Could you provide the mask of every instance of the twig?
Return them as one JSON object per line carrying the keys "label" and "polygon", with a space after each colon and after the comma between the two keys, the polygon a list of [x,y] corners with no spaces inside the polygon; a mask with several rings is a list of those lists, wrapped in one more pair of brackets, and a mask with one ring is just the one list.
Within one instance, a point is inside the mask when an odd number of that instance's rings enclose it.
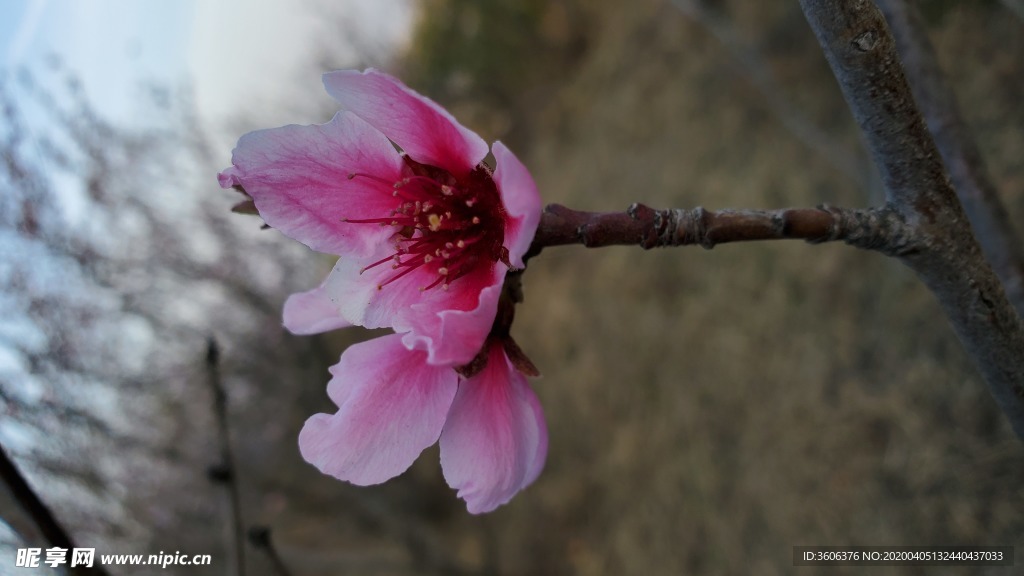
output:
{"label": "twig", "polygon": [[641,204],[631,205],[626,212],[604,213],[580,212],[553,203],[546,208],[530,252],[531,257],[545,247],[572,244],[596,247],[615,245],[636,245],[646,249],[671,246],[698,245],[708,249],[720,244],[745,241],[799,239],[814,243],[841,241],[861,248],[877,250],[892,255],[902,254],[915,249],[908,228],[897,213],[888,209],[848,209],[828,206],[771,210],[707,210],[703,208],[656,210]]}
{"label": "twig", "polygon": [[[77,547],[67,532],[34,490],[8,455],[2,446],[0,446],[0,476],[11,492],[36,525],[40,532],[50,545],[71,551]],[[94,563],[92,567],[81,566],[69,567],[70,573],[77,576],[110,576],[102,565]]]}
{"label": "twig", "polygon": [[867,0],[800,0],[805,14],[818,39],[886,184],[887,206],[901,215],[912,228],[918,249],[902,255],[901,260],[917,273],[937,298],[964,347],[987,382],[991,392],[1019,437],[1024,436],[1024,326],[974,237],[965,214],[947,178],[940,157],[903,74],[894,41],[877,6]]}
{"label": "twig", "polygon": [[280,576],[290,576],[290,572],[283,562],[272,541],[270,528],[263,526],[255,526],[249,529],[248,536],[249,542],[256,548],[265,552],[269,559],[274,569],[274,573]]}
{"label": "twig", "polygon": [[244,532],[239,488],[237,478],[237,473],[232,452],[227,415],[227,396],[222,384],[219,369],[219,348],[215,339],[211,335],[207,342],[206,364],[209,383],[213,394],[215,415],[217,422],[221,461],[210,469],[209,473],[212,480],[225,484],[228,490],[231,519],[233,530],[233,546],[235,550],[236,572],[238,576],[245,576],[245,555]]}
{"label": "twig", "polygon": [[924,115],[949,174],[954,187],[986,256],[999,276],[1010,299],[1019,314],[1024,315],[1024,244],[1014,229],[1007,212],[987,171],[980,153],[961,114],[954,95],[945,79],[915,3],[904,0],[878,0],[879,5],[893,33],[914,96]]}

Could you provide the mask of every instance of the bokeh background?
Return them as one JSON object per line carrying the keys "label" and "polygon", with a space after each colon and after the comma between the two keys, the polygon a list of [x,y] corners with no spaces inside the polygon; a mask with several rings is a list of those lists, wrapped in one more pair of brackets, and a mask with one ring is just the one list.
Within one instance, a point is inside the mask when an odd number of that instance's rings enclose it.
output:
{"label": "bokeh background", "polygon": [[[333,263],[228,208],[242,198],[215,185],[237,136],[254,128],[324,122],[335,112],[318,79],[323,70],[372,65],[395,73],[488,139],[505,141],[531,169],[546,201],[589,210],[620,210],[636,201],[659,207],[764,208],[834,204],[863,207],[884,196],[836,85],[796,2],[674,0],[425,0],[421,2],[52,2],[5,3],[0,43],[7,51],[0,83],[0,409],[0,441],[79,542],[103,552],[212,554],[214,566],[142,570],[109,566],[110,573],[225,574],[234,568],[229,490],[209,472],[222,460],[213,381],[228,393],[228,422],[244,525],[269,528],[275,549],[291,574],[439,574],[540,575],[860,573],[856,568],[793,568],[793,545],[1024,545],[1024,454],[928,291],[900,264],[844,246],[767,243],[667,250],[554,248],[531,260],[513,334],[544,374],[534,384],[547,413],[551,439],[547,468],[535,484],[490,516],[470,516],[441,478],[436,448],[428,449],[407,474],[380,487],[358,488],[322,476],[298,456],[295,437],[308,415],[333,409],[325,394],[327,370],[346,346],[375,335],[357,328],[317,337],[292,337],[280,327],[280,307],[288,293],[312,287]],[[921,0],[931,38],[1014,222],[1024,222],[1024,14],[1018,2]],[[0,493],[0,573],[10,573],[16,548],[38,544],[38,535],[6,491]],[[1010,574],[1014,569],[872,568],[875,574]],[[266,551],[245,545],[248,574],[278,574]],[[219,348],[219,363],[206,363],[211,340]]]}

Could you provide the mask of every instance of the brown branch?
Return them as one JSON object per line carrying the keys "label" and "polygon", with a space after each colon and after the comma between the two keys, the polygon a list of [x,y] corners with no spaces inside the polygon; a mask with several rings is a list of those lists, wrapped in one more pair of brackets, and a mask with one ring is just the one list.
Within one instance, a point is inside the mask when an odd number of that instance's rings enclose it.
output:
{"label": "brown branch", "polygon": [[253,526],[248,533],[248,539],[251,545],[255,548],[261,550],[266,554],[276,576],[292,576],[290,572],[280,556],[273,542],[270,528],[265,526]]}
{"label": "brown branch", "polygon": [[984,162],[957,105],[955,96],[945,79],[915,3],[904,0],[878,0],[879,5],[893,34],[914,96],[923,113],[947,169],[954,188],[972,225],[975,234],[986,256],[1000,278],[1019,315],[1024,313],[1024,244],[1014,229],[1009,216],[986,169]]}
{"label": "brown branch", "polygon": [[581,244],[588,247],[600,247],[614,245],[636,245],[646,249],[658,247],[697,245],[709,249],[719,244],[745,241],[799,239],[814,243],[841,241],[861,248],[878,250],[891,255],[903,254],[915,249],[907,227],[897,212],[887,209],[849,209],[827,206],[770,210],[707,210],[703,208],[656,210],[641,204],[632,204],[626,212],[600,213],[576,211],[556,204],[546,207],[530,253],[531,257],[545,247],[570,244]]}
{"label": "brown branch", "polygon": [[861,128],[885,184],[889,208],[899,213],[912,229],[917,249],[903,254],[901,260],[917,273],[937,298],[959,338],[987,382],[991,392],[1019,437],[1024,438],[1024,325],[1006,295],[998,277],[986,261],[965,214],[947,178],[942,161],[912,95],[900,65],[894,41],[879,10],[867,0],[800,0],[804,13],[816,35],[857,123]]}
{"label": "brown branch", "polygon": [[[51,546],[62,548],[70,552],[77,547],[68,533],[52,513],[28,482],[3,448],[0,445],[0,477],[8,487],[15,498],[34,522],[43,536]],[[69,567],[69,573],[76,576],[107,576],[108,572],[99,563],[91,567],[81,566]]]}
{"label": "brown branch", "polygon": [[236,567],[236,575],[242,576],[246,574],[245,557],[245,544],[240,492],[230,439],[227,411],[227,396],[221,381],[219,366],[219,347],[214,337],[208,337],[206,363],[208,379],[214,398],[214,410],[217,423],[221,460],[209,470],[210,479],[226,485],[228,493],[228,503],[232,528]]}

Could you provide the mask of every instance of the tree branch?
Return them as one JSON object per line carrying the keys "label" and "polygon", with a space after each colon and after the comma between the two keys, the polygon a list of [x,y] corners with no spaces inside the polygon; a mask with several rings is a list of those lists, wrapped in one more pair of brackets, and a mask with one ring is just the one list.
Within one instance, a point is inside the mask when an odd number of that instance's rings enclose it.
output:
{"label": "tree branch", "polygon": [[[33,520],[45,539],[53,546],[63,548],[70,553],[76,546],[68,533],[32,488],[3,448],[0,445],[0,477],[9,488],[13,495]],[[69,572],[73,575],[90,576],[105,576],[109,574],[102,565],[96,563],[93,567],[79,566],[69,568]]]}
{"label": "tree branch", "polygon": [[1014,229],[1009,216],[986,169],[980,153],[961,114],[954,95],[943,75],[919,12],[914,3],[903,0],[879,0],[878,4],[883,13],[894,36],[914,97],[923,113],[956,192],[972,225],[975,234],[986,256],[999,276],[1010,299],[1019,314],[1024,314],[1024,244]]}
{"label": "tree branch", "polygon": [[579,244],[589,247],[617,245],[637,245],[646,249],[658,247],[697,245],[710,249],[719,244],[747,241],[766,240],[801,239],[813,243],[843,241],[850,245],[894,255],[902,254],[915,249],[907,227],[898,213],[889,209],[850,209],[827,206],[770,210],[707,210],[703,208],[656,210],[641,204],[632,204],[626,212],[600,213],[576,211],[553,203],[545,209],[539,228],[530,251],[531,256],[548,246]]}
{"label": "tree branch", "polygon": [[1019,437],[1024,438],[1024,327],[993,270],[984,258],[964,212],[946,176],[942,161],[912,96],[900,64],[894,42],[877,7],[865,0],[801,0],[802,8],[821,45],[879,169],[887,190],[888,207],[898,212],[913,229],[918,249],[902,255],[901,260],[914,270],[936,296],[954,328],[960,340],[986,380],[992,393]]}
{"label": "tree branch", "polygon": [[230,432],[227,413],[227,395],[221,380],[219,365],[219,347],[216,340],[211,336],[207,341],[206,365],[209,385],[213,394],[215,416],[217,421],[218,435],[220,446],[220,462],[211,468],[209,472],[211,479],[225,484],[228,491],[228,504],[233,537],[234,560],[236,565],[235,574],[242,576],[246,575],[244,529],[241,508],[241,500],[236,468],[230,441]]}
{"label": "tree branch", "polygon": [[276,576],[292,576],[290,572],[280,556],[273,542],[270,528],[265,526],[253,526],[248,533],[248,538],[249,542],[253,547],[263,551],[266,554]]}

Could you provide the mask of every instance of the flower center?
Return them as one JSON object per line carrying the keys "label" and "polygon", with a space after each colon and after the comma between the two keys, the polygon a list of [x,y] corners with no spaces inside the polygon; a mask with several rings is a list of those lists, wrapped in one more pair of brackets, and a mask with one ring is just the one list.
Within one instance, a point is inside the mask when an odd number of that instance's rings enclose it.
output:
{"label": "flower center", "polygon": [[[439,286],[446,291],[452,282],[469,273],[476,267],[500,261],[509,266],[507,249],[503,248],[505,219],[505,211],[489,168],[481,163],[464,179],[459,180],[443,169],[418,163],[403,155],[407,176],[391,184],[396,204],[389,214],[376,218],[343,220],[349,223],[399,227],[392,239],[394,250],[392,254],[363,268],[361,272],[389,263],[395,272],[378,285],[378,290],[420,268],[427,269],[433,278],[419,289],[428,290]],[[368,174],[350,174],[348,178],[363,177],[382,180]]]}

